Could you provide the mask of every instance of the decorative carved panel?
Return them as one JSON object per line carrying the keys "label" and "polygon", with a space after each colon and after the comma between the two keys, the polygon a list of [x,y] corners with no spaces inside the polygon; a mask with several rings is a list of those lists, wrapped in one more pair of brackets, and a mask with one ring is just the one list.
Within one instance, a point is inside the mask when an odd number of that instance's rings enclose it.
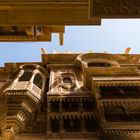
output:
{"label": "decorative carved panel", "polygon": [[90,0],[90,17],[93,18],[97,17],[104,18],[140,18],[140,0]]}

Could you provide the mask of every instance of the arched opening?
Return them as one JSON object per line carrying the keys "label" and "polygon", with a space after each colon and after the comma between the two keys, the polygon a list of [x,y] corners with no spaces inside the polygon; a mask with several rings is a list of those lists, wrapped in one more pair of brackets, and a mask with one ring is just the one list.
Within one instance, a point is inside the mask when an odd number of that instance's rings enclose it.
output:
{"label": "arched opening", "polygon": [[98,62],[100,63],[96,62],[90,62],[92,63],[88,63],[88,67],[110,67],[111,65],[111,64],[103,62]]}
{"label": "arched opening", "polygon": [[64,127],[67,133],[68,132],[80,132],[81,130],[81,126],[80,119],[76,119],[78,118],[74,119],[73,118],[71,119],[65,119],[64,122]]}
{"label": "arched opening", "polygon": [[51,129],[52,133],[59,133],[59,120],[55,118],[56,119],[51,119]]}
{"label": "arched opening", "polygon": [[87,118],[86,120],[85,118],[85,122],[86,130],[89,132],[95,132],[97,129],[97,120],[96,120],[93,118]]}
{"label": "arched opening", "polygon": [[70,77],[64,77],[63,79],[63,83],[72,83],[72,81]]}
{"label": "arched opening", "polygon": [[33,82],[35,85],[41,89],[42,87],[43,80],[42,79],[41,75],[39,73],[35,75]]}
{"label": "arched opening", "polygon": [[25,71],[21,77],[20,76],[19,81],[30,81],[30,80],[32,76],[32,72],[30,71]]}
{"label": "arched opening", "polygon": [[54,112],[59,112],[59,101],[51,101],[50,103],[51,107],[51,111]]}

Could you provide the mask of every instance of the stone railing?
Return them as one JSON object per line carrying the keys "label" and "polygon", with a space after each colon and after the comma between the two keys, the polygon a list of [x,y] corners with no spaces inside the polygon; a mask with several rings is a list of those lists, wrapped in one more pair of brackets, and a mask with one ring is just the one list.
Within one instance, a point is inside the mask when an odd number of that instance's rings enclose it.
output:
{"label": "stone railing", "polygon": [[31,92],[31,94],[32,94],[38,98],[39,100],[41,97],[41,89],[34,84],[29,81],[23,81],[25,82],[21,81],[23,82],[17,82],[14,86],[12,85],[8,87],[5,91],[12,91],[10,90],[15,91],[17,90],[19,92],[20,90],[24,91],[22,90],[27,90]]}

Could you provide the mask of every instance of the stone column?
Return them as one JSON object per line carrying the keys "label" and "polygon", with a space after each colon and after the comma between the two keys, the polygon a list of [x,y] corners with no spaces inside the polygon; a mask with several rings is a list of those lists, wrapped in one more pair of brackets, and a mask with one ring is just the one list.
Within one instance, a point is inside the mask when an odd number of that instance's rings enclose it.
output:
{"label": "stone column", "polygon": [[83,112],[83,102],[81,97],[79,105],[80,112]]}
{"label": "stone column", "polygon": [[8,129],[5,129],[2,133],[2,140],[15,140],[15,133],[13,127],[12,127]]}
{"label": "stone column", "polygon": [[[60,118],[59,130],[62,135],[64,132],[64,121],[62,115]],[[62,100],[60,100],[59,103],[59,112],[62,113],[63,113]]]}
{"label": "stone column", "polygon": [[18,82],[20,77],[23,75],[24,71],[25,70],[21,70],[15,80],[12,82],[11,87],[12,88],[14,88]]}
{"label": "stone column", "polygon": [[51,111],[51,100],[49,99],[47,99],[47,113],[49,114]]}
{"label": "stone column", "polygon": [[61,134],[64,134],[65,131],[64,126],[64,120],[61,116],[60,121],[60,128],[59,129]]}
{"label": "stone column", "polygon": [[87,133],[86,126],[85,125],[85,121],[83,117],[81,120],[81,126],[82,132],[83,134]]}
{"label": "stone column", "polygon": [[59,102],[59,112],[62,113],[63,112],[62,101],[61,99]]}
{"label": "stone column", "polygon": [[46,78],[44,74],[42,81],[41,93],[43,94],[45,90],[46,80]]}
{"label": "stone column", "polygon": [[106,121],[104,114],[105,113],[104,110],[104,106],[102,102],[100,102],[100,109],[99,107],[100,111],[100,113],[101,117],[100,115],[101,119],[101,123],[104,124]]}
{"label": "stone column", "polygon": [[36,71],[35,69],[32,73],[32,76],[30,80],[30,82],[33,82],[35,76],[38,72],[37,68]]}
{"label": "stone column", "polygon": [[33,83],[34,78],[38,71],[36,70],[35,69],[32,73],[32,76],[28,84],[28,88],[31,89],[32,89]]}
{"label": "stone column", "polygon": [[49,116],[48,115],[47,122],[47,133],[48,135],[51,134],[51,120]]}
{"label": "stone column", "polygon": [[50,114],[51,110],[51,104],[50,106],[51,102],[50,104],[50,99],[47,99],[47,115],[48,113],[47,120],[47,134],[50,134],[51,132],[51,122],[49,114]]}

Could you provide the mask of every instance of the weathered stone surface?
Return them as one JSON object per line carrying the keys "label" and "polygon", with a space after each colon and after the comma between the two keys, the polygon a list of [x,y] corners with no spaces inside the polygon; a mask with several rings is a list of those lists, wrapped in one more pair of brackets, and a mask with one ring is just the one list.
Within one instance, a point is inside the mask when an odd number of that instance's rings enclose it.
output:
{"label": "weathered stone surface", "polygon": [[90,0],[90,17],[93,18],[98,18],[96,17],[101,18],[140,18],[140,0]]}
{"label": "weathered stone surface", "polygon": [[48,25],[100,25],[101,23],[101,19],[89,19],[88,15],[89,9],[89,4],[88,0],[58,0],[60,1],[52,0],[29,0],[31,1],[23,0],[5,0],[7,1],[0,0],[0,25]]}
{"label": "weathered stone surface", "polygon": [[11,128],[9,129],[4,130],[3,134],[2,132],[2,140],[14,140],[15,138],[15,133],[13,129],[14,128]]}
{"label": "weathered stone surface", "polygon": [[[4,81],[5,75],[12,75],[8,81],[7,85],[4,85],[3,90],[1,90],[0,103],[0,128],[3,135],[3,140],[13,140],[14,136],[9,130],[11,125],[15,132],[15,140],[67,140],[117,140],[126,139],[128,140],[139,139],[140,135],[140,71],[139,54],[111,54],[103,53],[71,54],[67,53],[49,54],[44,53],[42,56],[42,62],[34,63],[7,63],[4,68],[0,68],[0,81]],[[41,73],[42,81],[37,75]],[[34,89],[34,86],[39,87]],[[41,98],[34,98],[39,97]]]}

